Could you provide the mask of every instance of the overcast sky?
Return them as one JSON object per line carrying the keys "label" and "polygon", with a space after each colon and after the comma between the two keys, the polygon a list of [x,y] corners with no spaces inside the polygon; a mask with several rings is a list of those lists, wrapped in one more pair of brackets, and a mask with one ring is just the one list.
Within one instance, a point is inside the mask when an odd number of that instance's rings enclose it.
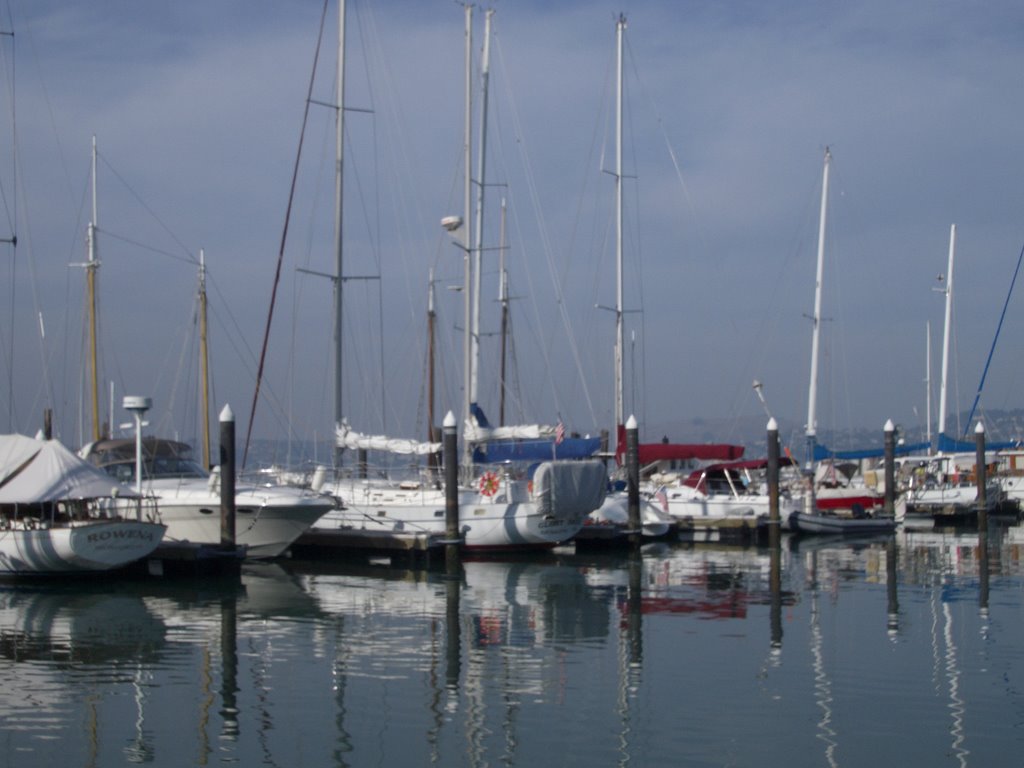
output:
{"label": "overcast sky", "polygon": [[[557,422],[585,434],[613,428],[613,340],[615,293],[613,194],[615,19],[626,14],[625,120],[626,408],[640,419],[643,439],[694,439],[682,426],[694,418],[723,420],[712,439],[726,441],[735,419],[765,416],[751,383],[760,379],[771,410],[789,429],[802,430],[807,413],[815,260],[823,153],[832,151],[818,430],[925,424],[926,326],[931,323],[932,412],[937,411],[944,307],[936,276],[946,271],[951,223],[958,225],[948,411],[971,407],[1024,239],[1021,133],[1024,7],[1013,2],[803,2],[780,4],[634,0],[623,4],[495,2],[488,143],[481,404],[497,418],[499,200],[506,197],[513,350],[506,421]],[[209,263],[213,412],[230,402],[243,433],[247,426],[322,11],[320,0],[92,4],[10,0],[2,10],[5,107],[0,156],[3,201],[19,246],[3,246],[2,431],[35,432],[44,407],[53,407],[59,436],[73,447],[87,437],[83,318],[85,241],[91,136],[99,145],[100,356],[104,411],[112,382],[118,423],[123,394],[153,396],[152,431],[190,438],[196,433],[196,332],[193,317],[200,248]],[[344,396],[349,420],[356,430],[419,437],[425,432],[425,318],[429,269],[436,272],[439,334],[438,415],[460,408],[462,302],[462,255],[438,221],[462,210],[464,8],[451,0],[353,2],[348,11]],[[296,269],[331,273],[333,110],[316,104],[310,110],[266,362],[265,398],[256,409],[255,435],[322,439],[332,429],[331,282]],[[986,410],[1021,407],[1024,306],[1013,296],[981,401]],[[337,3],[330,2],[313,100],[333,102]],[[475,11],[474,60],[479,61],[485,6]]]}

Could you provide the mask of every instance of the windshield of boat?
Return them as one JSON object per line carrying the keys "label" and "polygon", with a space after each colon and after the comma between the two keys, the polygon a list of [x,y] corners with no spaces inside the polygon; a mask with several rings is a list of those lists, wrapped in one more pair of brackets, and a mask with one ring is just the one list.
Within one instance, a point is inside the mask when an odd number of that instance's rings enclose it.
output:
{"label": "windshield of boat", "polygon": [[[171,478],[198,478],[205,479],[209,475],[197,463],[190,459],[171,456],[165,456],[144,460],[143,465],[143,476],[145,480]],[[129,483],[134,482],[136,465],[134,460],[126,460],[105,464],[102,468],[109,474],[115,477],[122,483]]]}

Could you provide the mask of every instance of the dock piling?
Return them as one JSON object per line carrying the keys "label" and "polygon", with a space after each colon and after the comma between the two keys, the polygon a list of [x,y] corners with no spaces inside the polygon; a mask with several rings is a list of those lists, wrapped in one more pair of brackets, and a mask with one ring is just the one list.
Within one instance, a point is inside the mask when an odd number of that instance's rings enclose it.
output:
{"label": "dock piling", "polygon": [[220,501],[221,523],[221,545],[226,548],[234,548],[236,544],[235,495],[235,419],[230,405],[225,405],[219,416],[220,428]]}
{"label": "dock piling", "polygon": [[886,515],[891,516],[895,515],[895,497],[896,493],[895,474],[895,426],[890,418],[884,426],[884,511]]}

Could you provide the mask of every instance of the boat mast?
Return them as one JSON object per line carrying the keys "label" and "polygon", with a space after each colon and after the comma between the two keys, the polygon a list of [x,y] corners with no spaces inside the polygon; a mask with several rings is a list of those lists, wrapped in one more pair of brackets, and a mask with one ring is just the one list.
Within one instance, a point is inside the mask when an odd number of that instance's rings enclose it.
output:
{"label": "boat mast", "polygon": [[[471,223],[469,213],[471,209],[472,161],[472,20],[473,7],[469,2],[464,5],[465,23],[465,72],[464,95],[465,110],[464,119],[464,215],[462,224],[464,265],[464,303],[463,384],[463,405],[462,412],[464,429],[468,426],[470,414],[470,395],[472,375],[471,312],[472,267],[471,260]],[[471,467],[471,448],[468,440],[463,439],[462,467],[468,475]]]}
{"label": "boat mast", "polygon": [[[432,266],[428,272],[427,332],[427,442],[435,442],[436,431],[434,410],[435,402],[435,328],[436,322],[434,270]],[[437,452],[428,454],[428,465],[436,472],[440,466],[440,458]]]}
{"label": "boat mast", "polygon": [[[335,428],[339,427],[343,419],[342,388],[342,320],[343,298],[343,184],[344,148],[344,102],[345,80],[345,28],[346,6],[345,0],[339,0],[338,25],[338,51],[336,85],[336,152],[335,187],[335,216],[334,227],[335,249],[334,304],[334,377],[335,381],[334,404],[334,418]],[[336,444],[334,451],[334,464],[336,470],[341,467],[343,448]]]}
{"label": "boat mast", "polygon": [[212,467],[210,451],[211,440],[210,433],[209,402],[208,342],[206,278],[205,257],[204,251],[200,248],[199,285],[200,357],[201,374],[202,434],[203,467],[208,470]]}
{"label": "boat mast", "polygon": [[505,426],[505,411],[507,380],[507,346],[509,311],[508,278],[505,266],[506,232],[506,201],[503,196],[501,203],[499,264],[499,302],[501,307],[500,358],[499,425]]}
{"label": "boat mast", "polygon": [[930,447],[932,438],[931,425],[931,336],[930,321],[926,321],[926,375],[925,379],[926,387],[926,439]]}
{"label": "boat mast", "polygon": [[623,105],[623,38],[626,25],[625,14],[620,14],[616,26],[617,70],[616,78],[616,140],[615,171],[616,259],[616,335],[614,355],[615,373],[615,406],[616,440],[618,440],[619,428],[624,425],[624,372],[623,349],[624,345],[623,284],[623,202],[622,183]]}
{"label": "boat mast", "polygon": [[477,187],[475,216],[476,220],[475,237],[473,249],[472,329],[470,335],[472,363],[469,395],[471,406],[476,406],[479,401],[479,371],[481,324],[481,308],[480,304],[484,222],[485,178],[488,102],[491,21],[494,11],[489,9],[485,13],[484,40],[481,62],[481,107],[479,131],[479,143],[477,151]]}
{"label": "boat mast", "polygon": [[950,235],[947,272],[945,283],[945,308],[943,342],[943,350],[940,386],[940,399],[938,419],[938,435],[940,442],[946,431],[948,364],[950,340],[953,283],[956,225],[952,224],[950,230]]}
{"label": "boat mast", "polygon": [[102,438],[99,411],[97,338],[97,307],[96,290],[97,272],[99,264],[96,253],[96,231],[98,223],[97,186],[97,146],[96,137],[92,136],[91,171],[92,216],[87,228],[87,264],[86,262],[87,295],[89,319],[89,350],[92,418],[92,440],[97,441]]}
{"label": "boat mast", "polygon": [[[807,459],[806,468],[807,472],[813,474],[814,450],[816,442],[816,424],[817,384],[820,340],[824,255],[828,193],[829,170],[831,157],[830,150],[826,148],[824,156],[823,182],[820,211],[817,256],[813,325],[808,409],[806,427],[807,449]],[[813,481],[811,487],[811,498],[813,502]]]}

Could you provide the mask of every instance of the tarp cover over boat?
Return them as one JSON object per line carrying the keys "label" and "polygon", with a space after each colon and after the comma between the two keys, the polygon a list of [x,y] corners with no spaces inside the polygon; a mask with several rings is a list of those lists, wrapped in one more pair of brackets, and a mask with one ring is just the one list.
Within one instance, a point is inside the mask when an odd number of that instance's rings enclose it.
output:
{"label": "tarp cover over boat", "polygon": [[[976,440],[958,440],[941,433],[937,439],[937,451],[944,453],[961,453],[975,451],[977,445]],[[987,450],[1009,450],[1021,447],[1020,443],[1016,441],[994,442],[985,441]],[[925,443],[925,449],[930,447]]]}
{"label": "tarp cover over boat", "polygon": [[[741,445],[708,443],[686,444],[663,442],[659,443],[643,443],[638,445],[638,459],[640,464],[644,465],[659,461],[688,460],[716,461],[721,462],[738,460],[743,456],[745,448]],[[626,441],[625,425],[619,425],[616,460],[620,466],[624,464]]]}
{"label": "tarp cover over boat", "polygon": [[581,461],[551,461],[540,463],[533,476],[533,495],[539,511],[546,515],[550,514],[561,518],[568,516],[584,516],[599,508],[603,503],[607,487],[607,476],[604,463],[594,460]]}
{"label": "tarp cover over boat", "polygon": [[77,456],[56,440],[39,440],[16,434],[0,435],[0,503],[37,503],[73,499],[92,499],[117,495],[127,497],[137,496],[134,491]]}
{"label": "tarp cover over boat", "polygon": [[[877,448],[841,451],[834,451],[821,444],[814,444],[813,460],[817,462],[832,459],[851,461],[873,458],[884,458],[884,448]],[[928,451],[930,446],[927,442],[911,444],[896,444],[894,455],[910,455]]]}
{"label": "tarp cover over boat", "polygon": [[[695,470],[683,481],[682,485],[699,489],[703,489],[709,478],[719,478],[726,479],[728,475],[737,477],[742,473],[748,471],[765,471],[768,467],[768,461],[765,457],[731,462],[708,465],[700,469]],[[790,457],[780,457],[779,467],[796,466],[797,462]]]}

